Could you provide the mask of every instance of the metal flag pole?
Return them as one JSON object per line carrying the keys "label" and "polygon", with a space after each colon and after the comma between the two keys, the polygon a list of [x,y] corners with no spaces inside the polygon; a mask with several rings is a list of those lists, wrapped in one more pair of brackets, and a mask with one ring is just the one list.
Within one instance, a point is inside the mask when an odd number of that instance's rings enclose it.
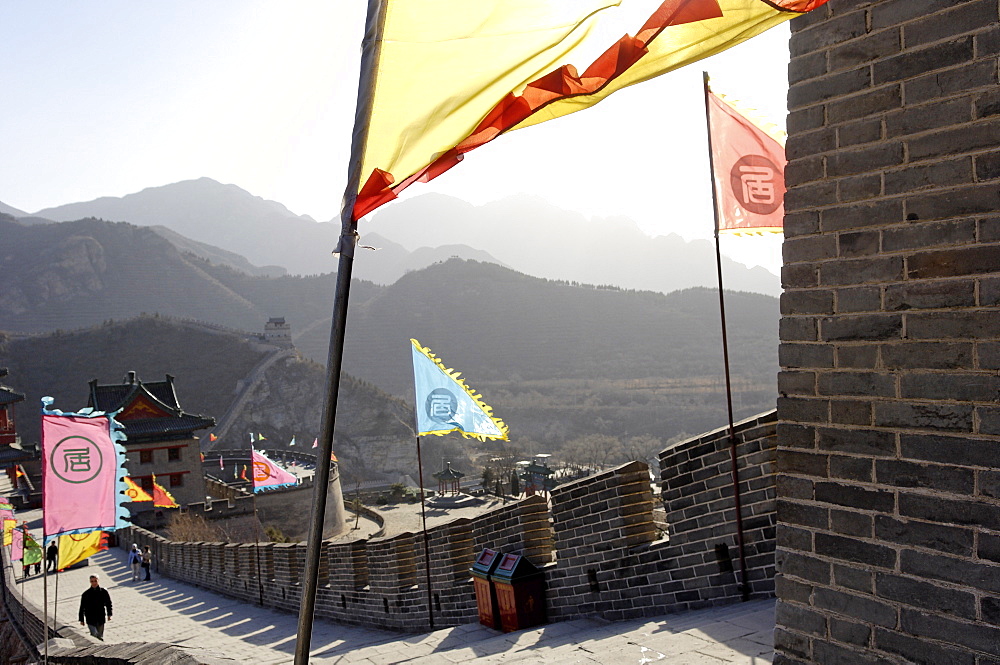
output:
{"label": "metal flag pole", "polygon": [[434,625],[432,595],[429,548],[429,535],[427,530],[424,486],[422,470],[422,463],[420,441],[420,437],[417,436],[418,474],[419,478],[421,505],[421,515],[422,519],[426,577],[428,616],[430,632],[435,629]]}
{"label": "metal flag pole", "polygon": [[262,608],[264,605],[264,592],[263,590],[264,582],[262,578],[260,562],[260,545],[262,540],[261,525],[256,500],[255,473],[253,463],[253,450],[251,445],[250,467],[251,469],[251,486],[252,502],[254,514],[255,548],[255,560],[257,575],[259,604]]}
{"label": "metal flag pole", "polygon": [[[47,569],[43,579],[43,628],[44,650],[43,661],[45,665],[48,665],[48,645],[49,641],[48,622],[48,599],[47,576]],[[44,483],[43,481],[42,508],[43,517],[42,530],[42,542],[44,546],[46,540],[45,519],[44,520],[45,510],[45,500]],[[45,465],[42,466],[44,471]],[[22,550],[22,558],[23,556],[23,548]],[[22,584],[22,592],[23,590],[23,582]],[[22,608],[23,606],[23,598],[22,600]]]}
{"label": "metal flag pole", "polygon": [[739,588],[743,602],[749,600],[750,588],[747,579],[747,574],[737,455],[737,438],[735,433],[726,319],[720,244],[720,226],[718,196],[716,185],[709,105],[710,101],[709,74],[703,70],[704,95],[709,154],[710,175],[712,184],[712,199],[715,226],[714,230],[720,309],[722,340],[728,414],[728,435],[730,450],[731,471],[737,531],[737,543],[741,574]]}
{"label": "metal flag pole", "polygon": [[[55,586],[54,591],[53,614],[53,625],[57,627],[58,595],[59,578],[58,573],[58,559],[57,557],[56,565]],[[47,560],[46,562],[46,570],[47,568]],[[47,575],[47,569],[46,571],[46,577]]]}
{"label": "metal flag pole", "polygon": [[328,487],[346,328],[346,322],[354,256],[358,238],[357,223],[352,217],[361,177],[361,161],[367,138],[371,113],[374,102],[374,89],[385,16],[385,6],[383,0],[369,0],[365,34],[362,44],[362,67],[347,184],[341,213],[342,231],[336,251],[340,255],[337,275],[327,367],[326,396],[324,406],[318,456],[321,463],[317,464],[311,517],[300,606],[294,664],[301,665],[308,663],[316,601]]}

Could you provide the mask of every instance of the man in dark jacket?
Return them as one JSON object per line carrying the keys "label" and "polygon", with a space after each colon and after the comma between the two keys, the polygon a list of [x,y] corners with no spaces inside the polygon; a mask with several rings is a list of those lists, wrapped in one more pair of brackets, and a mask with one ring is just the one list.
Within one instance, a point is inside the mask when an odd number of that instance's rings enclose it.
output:
{"label": "man in dark jacket", "polygon": [[110,621],[112,616],[112,603],[107,590],[99,587],[99,578],[93,574],[90,578],[90,587],[82,594],[79,612],[79,620],[81,627],[86,622],[91,634],[102,641],[105,621]]}
{"label": "man in dark jacket", "polygon": [[46,573],[51,569],[54,572],[58,572],[58,547],[55,540],[53,540],[48,547],[46,551]]}

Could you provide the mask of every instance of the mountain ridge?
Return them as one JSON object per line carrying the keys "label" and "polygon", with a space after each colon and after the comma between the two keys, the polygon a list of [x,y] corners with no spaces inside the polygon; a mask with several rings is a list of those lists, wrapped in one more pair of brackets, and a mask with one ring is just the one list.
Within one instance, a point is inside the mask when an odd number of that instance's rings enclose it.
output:
{"label": "mountain ridge", "polygon": [[[422,261],[446,258],[445,254],[484,261],[483,251],[493,262],[539,277],[669,292],[683,287],[716,285],[715,250],[708,241],[687,241],[676,235],[649,237],[632,220],[624,217],[594,218],[558,208],[537,197],[518,195],[478,206],[442,194],[426,194],[394,202],[358,223],[363,243],[382,248],[377,253],[358,252],[353,269],[357,277],[382,284],[391,284],[407,270],[425,266]],[[241,255],[257,266],[281,266],[291,274],[310,275],[336,271],[337,261],[331,254],[340,232],[339,222],[318,222],[307,216],[295,215],[281,204],[255,196],[236,186],[202,178],[149,188],[123,197],[107,197],[45,209],[34,214],[64,222],[85,217],[96,217],[146,226],[163,226],[192,240]],[[780,279],[761,267],[749,268],[724,256],[723,265],[727,280],[735,289],[780,295]]]}

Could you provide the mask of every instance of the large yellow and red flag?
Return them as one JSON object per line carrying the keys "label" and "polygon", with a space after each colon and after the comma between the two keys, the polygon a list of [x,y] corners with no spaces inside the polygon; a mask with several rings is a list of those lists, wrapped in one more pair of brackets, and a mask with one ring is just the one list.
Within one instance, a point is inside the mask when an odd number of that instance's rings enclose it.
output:
{"label": "large yellow and red flag", "polygon": [[361,81],[344,222],[355,221],[391,199],[413,182],[429,180],[457,164],[464,154],[507,131],[532,125],[590,107],[619,89],[661,75],[741,43],[782,22],[823,5],[828,0],[497,0],[414,2],[410,0],[369,0],[368,26],[363,44]]}
{"label": "large yellow and red flag", "polygon": [[738,108],[736,104],[712,92],[705,81],[713,182],[717,208],[716,218],[719,231],[740,235],[760,235],[766,233],[781,233],[783,229],[783,197],[785,192],[784,173],[786,162],[784,147],[784,134],[775,125],[751,118],[752,113]]}

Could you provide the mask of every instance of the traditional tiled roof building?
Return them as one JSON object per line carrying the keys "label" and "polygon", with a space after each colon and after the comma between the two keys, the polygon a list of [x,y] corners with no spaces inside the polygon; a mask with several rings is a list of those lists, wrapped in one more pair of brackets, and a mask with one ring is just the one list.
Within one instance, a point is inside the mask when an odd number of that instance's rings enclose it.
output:
{"label": "traditional tiled roof building", "polygon": [[[154,474],[159,485],[167,489],[180,505],[204,501],[205,489],[200,458],[200,444],[194,432],[215,426],[215,418],[185,413],[180,407],[174,387],[174,377],[168,374],[163,382],[144,382],[138,379],[135,372],[129,372],[123,384],[99,385],[96,379],[90,382],[89,406],[99,411],[112,412],[121,410],[115,418],[123,427],[127,437],[126,446],[127,467],[130,477],[148,491],[152,492]],[[149,505],[138,503],[132,508],[149,509]]]}
{"label": "traditional tiled roof building", "polygon": [[[0,445],[8,446],[16,441],[16,431],[14,423],[14,404],[24,400],[24,395],[15,391],[8,387],[0,384]],[[0,378],[5,377],[8,373],[7,368],[0,368]]]}
{"label": "traditional tiled roof building", "polygon": [[284,317],[271,317],[265,325],[264,339],[268,342],[280,346],[293,346],[290,329],[290,325],[286,321]]}
{"label": "traditional tiled roof building", "polygon": [[[12,486],[16,489],[21,489],[16,472],[16,466],[34,458],[34,456],[20,448],[14,418],[14,405],[18,402],[23,401],[25,396],[0,383],[0,466],[9,476]],[[0,368],[0,379],[8,374],[7,368]]]}

